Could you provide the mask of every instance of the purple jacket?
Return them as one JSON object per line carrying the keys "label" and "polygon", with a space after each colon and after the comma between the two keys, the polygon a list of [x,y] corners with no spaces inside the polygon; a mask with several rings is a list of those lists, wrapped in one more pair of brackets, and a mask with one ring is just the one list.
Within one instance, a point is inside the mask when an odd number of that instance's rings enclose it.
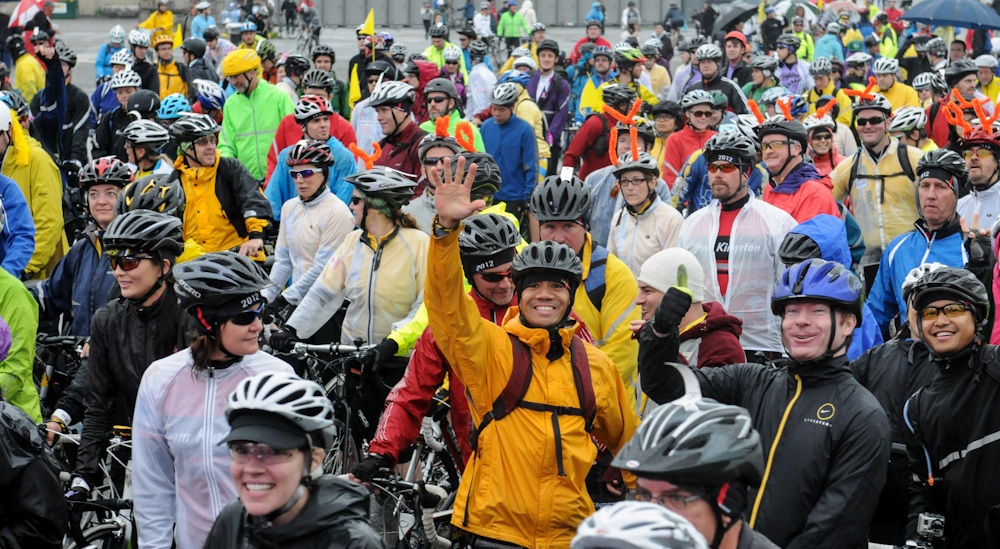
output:
{"label": "purple jacket", "polygon": [[531,77],[526,90],[530,97],[535,100],[539,108],[544,114],[546,118],[551,138],[551,145],[560,146],[562,134],[568,115],[568,104],[570,97],[570,86],[568,81],[557,73],[553,73],[553,78],[545,95],[536,99],[536,94],[540,79],[540,71],[536,71]]}

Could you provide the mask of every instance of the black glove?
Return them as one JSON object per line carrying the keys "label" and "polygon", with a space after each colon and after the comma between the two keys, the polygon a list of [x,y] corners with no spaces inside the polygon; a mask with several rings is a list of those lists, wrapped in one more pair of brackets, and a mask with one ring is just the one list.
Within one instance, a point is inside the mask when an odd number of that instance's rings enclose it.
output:
{"label": "black glove", "polygon": [[289,302],[280,294],[276,299],[265,306],[263,317],[269,321],[273,321],[275,319],[280,319],[283,312],[289,305]]}
{"label": "black glove", "polygon": [[295,343],[300,340],[293,327],[287,326],[285,328],[277,332],[272,333],[269,342],[272,349],[277,351],[284,352],[290,351],[293,347]]}
{"label": "black glove", "polygon": [[84,502],[89,500],[91,491],[86,482],[80,477],[74,477],[71,486],[70,490],[65,493],[65,498],[67,501],[78,502]]}
{"label": "black glove", "polygon": [[689,290],[683,289],[676,287],[672,287],[668,289],[656,310],[653,319],[653,329],[658,333],[663,334],[667,334],[671,329],[676,328],[690,307],[692,302],[692,296]]}
{"label": "black glove", "polygon": [[398,352],[399,348],[397,343],[390,339],[385,339],[380,343],[364,352],[359,358],[365,366],[372,366],[380,364],[388,358],[393,356]]}
{"label": "black glove", "polygon": [[965,245],[969,256],[969,267],[992,268],[996,262],[996,258],[993,249],[993,244],[991,235],[988,230],[986,234],[979,234],[974,238],[970,238],[966,235]]}
{"label": "black glove", "polygon": [[368,455],[367,457],[355,466],[351,472],[356,479],[365,482],[370,482],[380,468],[389,468],[393,465],[392,460],[389,456],[385,456],[373,453]]}

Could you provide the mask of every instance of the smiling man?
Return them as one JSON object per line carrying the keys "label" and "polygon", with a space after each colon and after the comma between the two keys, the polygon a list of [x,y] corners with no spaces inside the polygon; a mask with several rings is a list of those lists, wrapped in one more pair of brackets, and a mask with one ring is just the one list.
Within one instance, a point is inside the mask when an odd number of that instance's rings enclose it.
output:
{"label": "smiling man", "polygon": [[980,127],[960,140],[959,144],[966,163],[971,192],[958,201],[958,214],[969,223],[973,223],[973,216],[978,213],[978,226],[992,230],[995,236],[997,231],[994,227],[1000,219],[1000,186],[996,185],[1000,177],[1000,135],[994,130]]}

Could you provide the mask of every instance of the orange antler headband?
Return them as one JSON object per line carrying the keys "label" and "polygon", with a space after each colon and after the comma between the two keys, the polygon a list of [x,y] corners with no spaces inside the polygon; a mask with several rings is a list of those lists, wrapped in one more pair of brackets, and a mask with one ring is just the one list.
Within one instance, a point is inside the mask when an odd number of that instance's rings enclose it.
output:
{"label": "orange antler headband", "polygon": [[793,120],[793,117],[791,113],[791,105],[793,98],[791,96],[783,98],[779,98],[776,102],[776,104],[782,112],[786,120],[789,121]]}
{"label": "orange antler headband", "polygon": [[763,123],[766,119],[762,113],[756,101],[751,98],[748,102],[749,107],[756,118],[759,124]]}
{"label": "orange antler headband", "polygon": [[[622,114],[613,108],[606,105],[602,105],[602,110],[606,115],[623,124],[629,127],[629,132],[631,143],[631,151],[633,159],[637,158],[638,152],[637,142],[638,134],[635,125],[635,116],[640,108],[642,103],[642,99],[637,99],[627,114]],[[616,126],[611,129],[608,153],[613,166],[618,166],[620,162],[617,155],[616,145],[618,138],[618,130]]]}
{"label": "orange antler headband", "polygon": [[873,76],[869,78],[869,82],[867,86],[864,90],[860,91],[856,90],[844,90],[845,94],[852,97],[857,97],[861,99],[872,100],[875,98],[874,94],[870,91],[876,86],[876,80]]}
{"label": "orange antler headband", "polygon": [[836,99],[831,99],[828,103],[821,108],[817,109],[814,114],[816,118],[821,118],[827,115],[837,103]]}
{"label": "orange antler headband", "polygon": [[369,170],[373,168],[375,162],[381,157],[382,151],[380,144],[377,142],[373,143],[374,151],[371,155],[362,150],[354,143],[349,144],[349,149],[355,157],[362,160],[366,169]]}

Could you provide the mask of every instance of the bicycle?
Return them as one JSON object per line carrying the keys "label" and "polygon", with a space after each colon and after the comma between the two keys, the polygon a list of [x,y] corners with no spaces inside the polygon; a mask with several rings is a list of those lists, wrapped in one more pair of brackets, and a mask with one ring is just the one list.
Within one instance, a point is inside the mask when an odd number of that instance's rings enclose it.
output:
{"label": "bicycle", "polygon": [[[133,505],[132,500],[116,499],[100,499],[80,502],[68,501],[70,515],[70,532],[63,544],[63,549],[125,549],[130,547],[130,540],[135,529],[133,520],[130,516],[126,517],[121,511],[132,511]],[[84,529],[78,521],[72,519],[87,512],[92,512],[98,516],[99,520]]]}
{"label": "bicycle", "polygon": [[63,392],[72,382],[75,375],[83,363],[80,353],[87,338],[75,336],[51,336],[40,332],[36,338],[36,352],[33,369],[33,378],[38,391],[43,417],[49,417],[55,408],[59,399]]}
{"label": "bicycle", "polygon": [[384,476],[371,478],[371,485],[379,490],[386,500],[394,509],[391,515],[397,520],[395,525],[384,522],[388,515],[384,511],[388,505],[383,505],[383,514],[382,535],[387,547],[396,547],[400,549],[447,549],[452,547],[451,509],[454,499],[454,493],[449,495],[442,487],[421,480],[409,481],[400,478],[387,469],[383,469]]}
{"label": "bicycle", "polygon": [[299,27],[299,33],[296,39],[296,51],[308,57],[311,56],[313,49],[318,45],[321,28],[309,26],[302,22]]}

